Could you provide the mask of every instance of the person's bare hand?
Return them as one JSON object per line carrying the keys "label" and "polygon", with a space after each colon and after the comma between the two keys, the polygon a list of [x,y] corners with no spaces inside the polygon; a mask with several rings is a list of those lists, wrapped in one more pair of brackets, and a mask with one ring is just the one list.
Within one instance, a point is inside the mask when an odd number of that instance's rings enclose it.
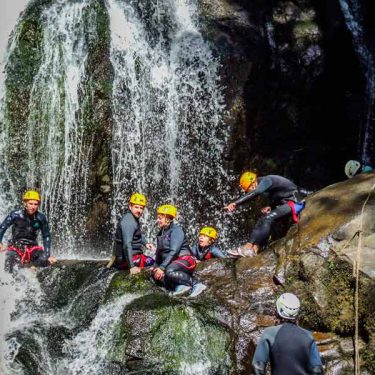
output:
{"label": "person's bare hand", "polygon": [[230,212],[234,212],[235,211],[237,207],[236,203],[233,202],[226,206],[224,206],[224,209]]}
{"label": "person's bare hand", "polygon": [[271,211],[271,207],[269,206],[265,207],[264,206],[261,210],[262,213],[266,215],[270,213]]}
{"label": "person's bare hand", "polygon": [[155,251],[156,249],[155,245],[151,243],[147,243],[146,246],[146,248],[152,251]]}
{"label": "person's bare hand", "polygon": [[49,264],[52,265],[57,263],[57,259],[54,257],[50,256],[48,259]]}
{"label": "person's bare hand", "polygon": [[154,272],[154,275],[153,275],[156,280],[161,281],[164,277],[164,271],[162,269],[158,268],[156,268]]}
{"label": "person's bare hand", "polygon": [[141,272],[141,268],[136,266],[135,266],[131,268],[130,269],[130,273],[131,275],[135,275]]}

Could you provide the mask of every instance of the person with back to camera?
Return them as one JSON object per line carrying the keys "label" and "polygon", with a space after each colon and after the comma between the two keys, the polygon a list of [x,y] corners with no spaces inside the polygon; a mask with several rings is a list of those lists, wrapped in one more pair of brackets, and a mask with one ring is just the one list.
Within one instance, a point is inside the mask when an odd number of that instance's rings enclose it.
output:
{"label": "person with back to camera", "polygon": [[300,302],[296,295],[289,293],[284,293],[277,299],[276,304],[277,313],[280,319],[279,325],[268,327],[264,330],[258,343],[252,361],[253,375],[265,375],[267,364],[270,363],[272,375],[323,375],[323,364],[315,340],[310,332],[298,326],[297,322],[300,306]]}

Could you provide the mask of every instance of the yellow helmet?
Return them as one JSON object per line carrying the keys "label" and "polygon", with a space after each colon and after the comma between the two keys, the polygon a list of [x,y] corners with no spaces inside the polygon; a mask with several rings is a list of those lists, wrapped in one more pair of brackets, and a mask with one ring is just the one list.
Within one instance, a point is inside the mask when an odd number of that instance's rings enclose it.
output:
{"label": "yellow helmet", "polygon": [[39,202],[41,201],[40,196],[38,192],[33,190],[29,190],[24,193],[22,198],[24,202],[25,201],[30,200],[35,200]]}
{"label": "yellow helmet", "polygon": [[240,184],[241,188],[247,191],[249,188],[255,181],[257,177],[257,175],[253,172],[247,171],[242,174],[240,178]]}
{"label": "yellow helmet", "polygon": [[146,198],[143,194],[139,193],[133,193],[130,198],[129,201],[129,203],[142,206],[146,206],[147,202]]}
{"label": "yellow helmet", "polygon": [[211,227],[203,227],[200,232],[199,234],[205,235],[215,240],[217,239],[217,232],[215,228]]}
{"label": "yellow helmet", "polygon": [[163,214],[168,215],[174,218],[176,217],[177,213],[177,209],[175,206],[168,204],[166,204],[161,206],[157,209],[157,213],[159,214]]}

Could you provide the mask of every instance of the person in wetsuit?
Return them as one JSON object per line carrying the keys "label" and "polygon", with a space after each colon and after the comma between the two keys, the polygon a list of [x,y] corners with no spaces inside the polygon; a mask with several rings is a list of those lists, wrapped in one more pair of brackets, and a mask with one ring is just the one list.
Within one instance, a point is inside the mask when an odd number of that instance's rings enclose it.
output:
{"label": "person in wetsuit", "polygon": [[185,232],[182,227],[174,222],[177,214],[177,210],[175,206],[167,204],[160,206],[157,210],[157,222],[160,229],[157,235],[157,243],[155,265],[152,274],[154,280],[163,285],[168,290],[174,291],[173,295],[183,295],[191,292],[190,296],[196,296],[206,288],[202,283],[195,283],[193,279],[193,272],[196,266],[196,263],[192,255]]}
{"label": "person in wetsuit", "polygon": [[[40,203],[40,196],[38,192],[33,190],[28,190],[23,196],[24,208],[15,210],[9,213],[0,226],[0,250],[3,251],[4,247],[2,241],[5,233],[9,227],[12,227],[12,237],[8,245],[5,260],[5,270],[8,272],[13,272],[14,267],[30,263],[34,266],[44,267],[56,263],[56,259],[50,255],[51,243],[51,238],[49,226],[45,215],[38,210]],[[37,238],[39,230],[42,234],[44,248],[38,245]]]}
{"label": "person in wetsuit", "polygon": [[272,375],[323,375],[323,367],[321,358],[315,341],[311,333],[297,325],[297,321],[300,305],[299,299],[293,293],[283,293],[277,300],[276,304],[277,312],[280,318],[280,324],[265,329],[257,345],[252,361],[253,375],[265,375],[267,363],[270,363]]}
{"label": "person in wetsuit", "polygon": [[307,195],[299,191],[298,187],[291,181],[284,177],[276,175],[270,175],[257,178],[256,174],[252,172],[244,172],[240,179],[240,186],[247,193],[243,196],[223,208],[231,212],[236,210],[238,206],[247,202],[262,194],[267,194],[272,205],[262,208],[263,216],[259,219],[250,235],[249,242],[244,246],[244,250],[251,251],[257,255],[259,247],[265,244],[269,236],[273,223],[277,220],[286,217],[292,217],[296,223],[299,220],[297,216],[304,207],[303,198]]}
{"label": "person in wetsuit", "polygon": [[352,178],[357,175],[361,173],[370,173],[374,171],[374,168],[368,163],[360,163],[359,161],[355,160],[349,160],[346,164],[344,169],[345,173],[348,178]]}
{"label": "person in wetsuit", "polygon": [[191,249],[192,254],[196,258],[197,262],[205,260],[208,260],[212,258],[226,258],[226,256],[222,250],[215,245],[218,235],[216,229],[212,227],[203,227],[200,232],[197,241],[193,245]]}
{"label": "person in wetsuit", "polygon": [[112,260],[107,267],[113,266],[119,270],[130,269],[131,276],[141,272],[141,268],[151,266],[154,262],[153,258],[148,256],[144,255],[143,251],[144,247],[150,250],[155,250],[155,246],[151,243],[148,243],[142,232],[139,220],[143,214],[147,201],[145,195],[138,193],[133,193],[130,198],[127,212],[126,212],[118,223],[114,238],[114,248]]}

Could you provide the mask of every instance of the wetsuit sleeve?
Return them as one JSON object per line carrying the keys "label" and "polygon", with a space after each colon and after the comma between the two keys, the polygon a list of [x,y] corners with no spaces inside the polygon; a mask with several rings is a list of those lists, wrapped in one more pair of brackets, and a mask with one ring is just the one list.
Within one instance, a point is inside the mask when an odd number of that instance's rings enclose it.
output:
{"label": "wetsuit sleeve", "polygon": [[0,242],[2,242],[4,235],[7,229],[13,224],[16,217],[12,211],[4,220],[1,224],[0,227]]}
{"label": "wetsuit sleeve", "polygon": [[50,255],[51,245],[51,237],[49,225],[47,219],[43,216],[41,229],[43,241],[44,250],[47,257],[51,256]]}
{"label": "wetsuit sleeve", "polygon": [[185,236],[184,232],[183,232],[182,228],[181,228],[177,226],[172,230],[171,234],[169,250],[167,257],[165,258],[163,262],[160,266],[161,269],[165,270],[166,268],[171,262],[179,252],[183,243]]}
{"label": "wetsuit sleeve", "polygon": [[310,350],[310,364],[311,374],[316,375],[322,375],[323,373],[323,366],[318,348],[317,347],[315,340],[313,340]]}
{"label": "wetsuit sleeve", "polygon": [[211,252],[214,258],[226,258],[226,256],[223,251],[219,248],[215,246],[214,245],[211,249]]}
{"label": "wetsuit sleeve", "polygon": [[132,242],[134,234],[137,228],[137,224],[136,224],[135,220],[131,220],[130,216],[125,216],[121,221],[121,230],[123,242],[125,253],[129,267],[130,268],[134,267],[133,260],[132,261],[133,255]]}
{"label": "wetsuit sleeve", "polygon": [[253,199],[259,195],[267,191],[272,185],[272,181],[270,177],[263,177],[258,185],[256,189],[246,194],[245,195],[234,202],[236,205],[240,205],[248,201]]}
{"label": "wetsuit sleeve", "polygon": [[266,366],[269,361],[270,356],[270,352],[276,336],[278,332],[281,327],[281,326],[270,327],[266,328],[263,333],[257,345],[252,362],[253,372],[256,375],[262,375],[266,373]]}
{"label": "wetsuit sleeve", "polygon": [[198,249],[198,245],[197,242],[194,242],[193,246],[191,248],[191,252],[192,256],[198,259],[199,259]]}

